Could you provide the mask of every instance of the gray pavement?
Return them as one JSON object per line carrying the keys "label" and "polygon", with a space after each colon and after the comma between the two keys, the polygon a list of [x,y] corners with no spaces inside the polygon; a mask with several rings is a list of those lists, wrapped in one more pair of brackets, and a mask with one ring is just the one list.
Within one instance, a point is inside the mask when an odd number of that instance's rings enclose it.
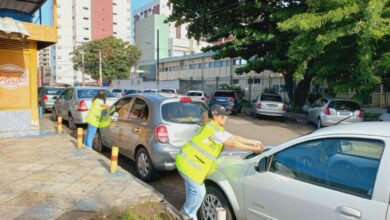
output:
{"label": "gray pavement", "polygon": [[163,196],[152,188],[126,171],[119,167],[117,174],[109,174],[109,167],[110,161],[104,156],[92,150],[86,149],[77,150],[75,146],[75,140],[67,135],[57,135],[52,123],[48,121],[41,123],[41,136],[22,138],[0,139],[0,219],[78,219],[96,215],[96,213],[110,209],[124,209],[148,201],[164,201]]}

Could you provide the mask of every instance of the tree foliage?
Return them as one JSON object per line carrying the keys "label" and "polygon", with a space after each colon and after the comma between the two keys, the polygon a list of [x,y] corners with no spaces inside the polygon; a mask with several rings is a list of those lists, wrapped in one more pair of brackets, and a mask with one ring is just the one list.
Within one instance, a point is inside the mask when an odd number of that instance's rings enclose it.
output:
{"label": "tree foliage", "polygon": [[328,0],[326,1],[316,0],[307,1],[308,7],[307,11],[301,13],[290,18],[278,24],[278,28],[284,31],[292,31],[297,34],[294,38],[288,52],[288,56],[298,63],[295,72],[295,76],[298,80],[302,79],[308,72],[315,72],[316,79],[322,81],[327,81],[336,92],[345,91],[349,89],[353,90],[357,92],[357,98],[361,98],[366,94],[371,91],[380,83],[382,78],[390,77],[389,73],[390,67],[390,40],[389,36],[390,32],[390,0]]}
{"label": "tree foliage", "polygon": [[141,51],[135,46],[114,37],[110,37],[98,40],[86,42],[76,48],[72,54],[73,55],[72,60],[74,64],[73,68],[76,70],[81,70],[82,66],[82,51],[84,54],[84,69],[85,73],[90,74],[93,78],[98,79],[99,77],[99,50],[101,51],[102,57],[102,65],[103,81],[115,79],[126,79],[130,77],[130,71],[131,67],[136,67],[141,55]]}

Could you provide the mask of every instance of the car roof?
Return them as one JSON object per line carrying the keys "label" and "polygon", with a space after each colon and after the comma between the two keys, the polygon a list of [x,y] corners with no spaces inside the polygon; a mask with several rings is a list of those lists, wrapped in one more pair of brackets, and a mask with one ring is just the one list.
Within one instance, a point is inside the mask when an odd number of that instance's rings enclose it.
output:
{"label": "car roof", "polygon": [[73,87],[69,87],[67,88],[82,89],[91,89],[106,90],[110,90],[108,88],[96,87],[82,86],[77,86]]}
{"label": "car roof", "polygon": [[337,135],[341,134],[356,135],[362,135],[377,136],[390,137],[390,122],[356,122],[358,123],[342,124],[341,124],[334,126],[319,129],[310,134],[316,136],[321,135],[319,136],[326,135]]}
{"label": "car roof", "polygon": [[196,92],[203,93],[203,91],[199,90],[190,90],[185,93],[192,92]]}
{"label": "car roof", "polygon": [[217,90],[214,92],[236,92],[233,90]]}
{"label": "car roof", "polygon": [[151,101],[162,102],[168,99],[173,99],[183,97],[183,95],[174,94],[170,93],[133,93],[135,94],[126,95],[129,96],[142,97],[147,99]]}

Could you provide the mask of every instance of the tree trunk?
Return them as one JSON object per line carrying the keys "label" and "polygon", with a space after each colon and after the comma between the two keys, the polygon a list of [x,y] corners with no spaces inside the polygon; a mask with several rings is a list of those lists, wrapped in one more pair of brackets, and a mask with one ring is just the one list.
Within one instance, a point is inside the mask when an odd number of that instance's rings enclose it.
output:
{"label": "tree trunk", "polygon": [[305,104],[309,91],[310,87],[313,77],[311,74],[306,74],[303,80],[301,80],[298,84],[294,95],[295,97],[295,106],[300,107],[301,107]]}
{"label": "tree trunk", "polygon": [[285,82],[286,89],[289,100],[289,103],[293,104],[293,88],[294,90],[293,74],[291,73],[283,73],[284,78]]}

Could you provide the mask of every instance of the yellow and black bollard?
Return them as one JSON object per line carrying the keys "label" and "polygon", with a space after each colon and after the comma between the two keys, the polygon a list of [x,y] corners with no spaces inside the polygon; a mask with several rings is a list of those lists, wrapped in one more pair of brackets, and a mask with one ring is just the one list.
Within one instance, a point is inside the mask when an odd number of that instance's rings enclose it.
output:
{"label": "yellow and black bollard", "polygon": [[62,117],[58,117],[57,120],[57,128],[58,134],[61,134],[62,132]]}
{"label": "yellow and black bollard", "polygon": [[83,128],[78,128],[77,131],[77,148],[79,149],[83,148]]}
{"label": "yellow and black bollard", "polygon": [[118,157],[119,151],[118,147],[114,146],[112,148],[111,160],[110,173],[113,174],[111,173],[116,173],[118,166]]}

